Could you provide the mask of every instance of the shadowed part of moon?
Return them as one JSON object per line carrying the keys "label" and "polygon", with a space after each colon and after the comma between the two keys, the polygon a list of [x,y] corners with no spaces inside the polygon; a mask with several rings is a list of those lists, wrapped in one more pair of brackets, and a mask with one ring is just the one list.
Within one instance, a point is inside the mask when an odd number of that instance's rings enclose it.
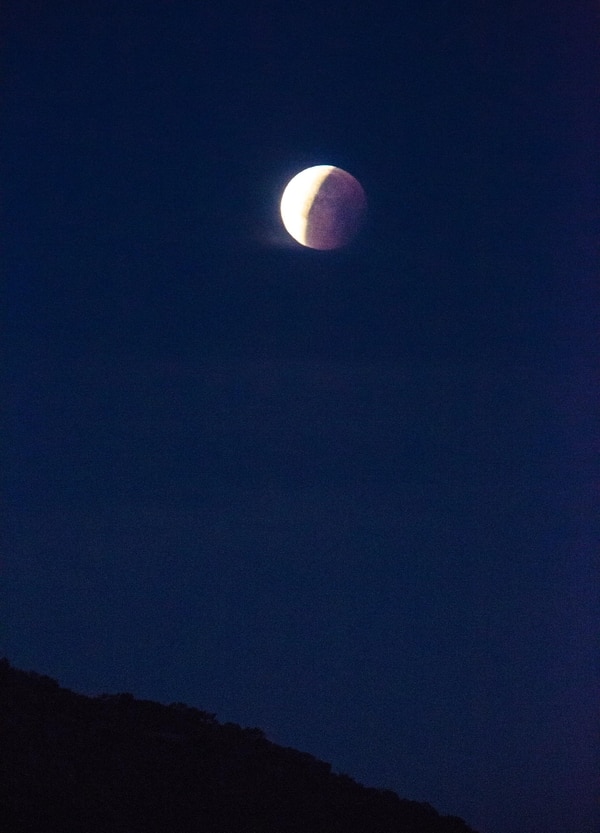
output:
{"label": "shadowed part of moon", "polygon": [[359,182],[350,174],[340,168],[332,168],[319,187],[309,208],[303,243],[312,248],[323,250],[338,248],[347,244],[357,232],[362,222],[366,205],[365,194]]}

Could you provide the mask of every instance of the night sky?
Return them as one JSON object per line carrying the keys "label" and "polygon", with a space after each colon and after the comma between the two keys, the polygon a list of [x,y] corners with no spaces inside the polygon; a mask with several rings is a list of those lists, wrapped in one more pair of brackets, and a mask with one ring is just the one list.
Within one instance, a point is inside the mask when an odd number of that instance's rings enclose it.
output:
{"label": "night sky", "polygon": [[[189,0],[14,0],[3,9],[3,201],[5,284],[5,520],[0,651],[16,666],[44,673],[85,694],[125,691],[162,702],[183,701],[245,726],[259,726],[277,743],[309,752],[360,781],[460,816],[482,833],[592,833],[596,810],[598,641],[597,480],[599,169],[600,7],[590,0],[385,0],[377,2],[193,2]],[[332,252],[315,252],[294,243],[281,226],[277,208],[284,185],[302,167],[336,164],[360,179],[370,203],[365,227],[348,247]]]}

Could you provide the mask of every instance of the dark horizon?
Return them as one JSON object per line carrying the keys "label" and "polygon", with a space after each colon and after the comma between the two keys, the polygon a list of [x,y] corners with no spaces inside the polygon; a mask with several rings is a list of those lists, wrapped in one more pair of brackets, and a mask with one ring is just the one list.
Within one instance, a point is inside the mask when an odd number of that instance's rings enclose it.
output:
{"label": "dark horizon", "polygon": [[193,831],[243,833],[307,833],[343,829],[350,833],[370,833],[374,825],[382,833],[476,833],[462,818],[441,815],[430,804],[410,801],[390,791],[361,785],[347,774],[333,771],[331,765],[305,752],[273,743],[259,727],[242,727],[234,723],[220,723],[215,715],[177,701],[167,705],[135,698],[130,692],[106,693],[90,698],[62,687],[49,676],[14,668],[6,658],[0,658],[0,704],[4,718],[3,745],[5,756],[0,767],[0,819],[6,833],[28,833],[42,822],[46,833],[125,831],[140,829],[156,833]]}

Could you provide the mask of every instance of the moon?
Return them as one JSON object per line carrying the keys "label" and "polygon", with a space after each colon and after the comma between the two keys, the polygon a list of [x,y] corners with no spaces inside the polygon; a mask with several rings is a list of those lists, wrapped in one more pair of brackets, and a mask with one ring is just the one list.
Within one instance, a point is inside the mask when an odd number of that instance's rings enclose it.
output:
{"label": "moon", "polygon": [[280,212],[283,223],[289,234],[302,245],[313,249],[326,250],[339,248],[349,243],[360,227],[366,207],[366,196],[360,183],[348,172],[332,165],[318,165],[303,170],[292,178],[284,190],[280,204]]}

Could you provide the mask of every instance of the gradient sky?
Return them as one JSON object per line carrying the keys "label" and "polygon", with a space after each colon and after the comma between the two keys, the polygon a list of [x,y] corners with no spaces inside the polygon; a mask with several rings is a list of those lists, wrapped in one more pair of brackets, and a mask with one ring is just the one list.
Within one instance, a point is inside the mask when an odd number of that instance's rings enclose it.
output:
{"label": "gradient sky", "polygon": [[[9,0],[4,9],[4,178],[7,435],[4,458],[6,509],[0,649],[16,666],[48,674],[82,693],[129,691],[139,697],[188,703],[245,726],[260,726],[274,742],[310,752],[367,785],[385,787],[463,818],[481,833],[590,833],[596,821],[598,646],[597,404],[598,400],[598,108],[600,12],[587,0],[312,2]],[[370,202],[367,224],[353,244],[337,252],[313,252],[292,243],[278,221],[278,200],[287,180],[305,166],[337,164],[361,180]]]}

